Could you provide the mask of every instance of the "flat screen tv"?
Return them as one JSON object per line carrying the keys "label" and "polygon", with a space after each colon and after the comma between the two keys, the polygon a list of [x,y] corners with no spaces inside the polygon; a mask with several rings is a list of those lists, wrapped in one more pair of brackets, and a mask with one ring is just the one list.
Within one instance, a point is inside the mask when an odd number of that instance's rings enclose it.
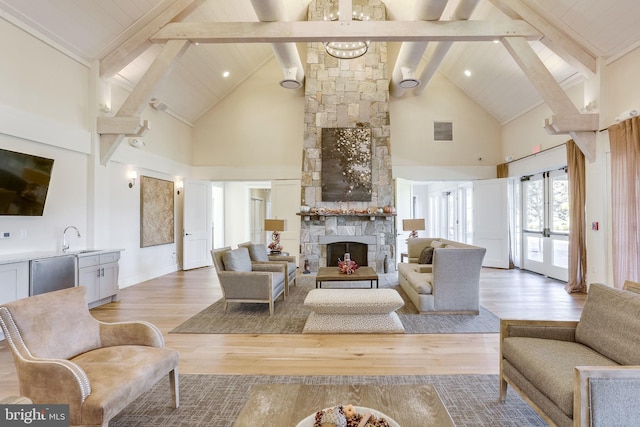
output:
{"label": "flat screen tv", "polygon": [[48,191],[54,160],[33,155],[0,149],[0,215],[27,216],[42,216]]}

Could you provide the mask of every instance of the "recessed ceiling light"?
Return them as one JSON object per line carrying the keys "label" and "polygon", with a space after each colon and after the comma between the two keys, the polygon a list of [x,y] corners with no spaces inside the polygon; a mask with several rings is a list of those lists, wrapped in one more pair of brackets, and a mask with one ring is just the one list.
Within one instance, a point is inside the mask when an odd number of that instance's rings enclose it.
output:
{"label": "recessed ceiling light", "polygon": [[472,73],[471,72],[470,70],[465,70],[464,73],[465,76],[470,77]]}
{"label": "recessed ceiling light", "polygon": [[228,71],[224,71],[223,73],[223,77],[225,77],[225,78],[229,76],[230,74],[230,72]]}
{"label": "recessed ceiling light", "polygon": [[492,41],[494,42],[493,43],[497,44],[501,41],[497,39],[496,39]]}

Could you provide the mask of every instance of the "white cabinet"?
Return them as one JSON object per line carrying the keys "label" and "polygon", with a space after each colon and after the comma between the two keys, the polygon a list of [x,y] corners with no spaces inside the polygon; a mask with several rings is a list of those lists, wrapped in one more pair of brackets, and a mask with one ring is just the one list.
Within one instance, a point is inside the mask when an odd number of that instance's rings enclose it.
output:
{"label": "white cabinet", "polygon": [[[29,261],[18,262],[5,264],[0,264],[0,305],[24,298],[29,297]],[[4,335],[0,329],[0,340],[4,339]]]}
{"label": "white cabinet", "polygon": [[118,285],[118,278],[119,266],[118,261],[120,257],[120,252],[110,252],[104,253],[80,256],[78,258],[78,285],[87,287],[87,299],[90,306],[96,306],[111,301],[117,301]]}
{"label": "white cabinet", "polygon": [[0,264],[0,305],[23,298],[29,297],[29,260],[20,262],[4,264]]}

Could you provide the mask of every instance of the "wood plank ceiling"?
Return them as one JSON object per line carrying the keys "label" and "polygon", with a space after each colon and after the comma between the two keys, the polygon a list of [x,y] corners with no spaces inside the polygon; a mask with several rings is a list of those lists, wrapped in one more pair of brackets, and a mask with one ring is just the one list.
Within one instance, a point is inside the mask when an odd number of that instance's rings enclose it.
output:
{"label": "wood plank ceiling", "polygon": [[[172,1],[164,0],[0,0],[0,16],[30,31],[86,64],[102,58],[147,24]],[[267,43],[238,43],[234,44],[202,44],[190,47],[181,57],[164,84],[156,89],[154,96],[168,105],[172,112],[188,123],[194,123],[273,56],[271,48]],[[489,42],[455,42],[438,70],[484,108],[501,123],[506,123],[542,102],[541,96],[502,44]],[[640,45],[640,26],[636,23],[640,14],[640,3],[634,0],[499,0],[506,3],[520,2],[532,9],[554,27],[561,30],[592,54],[608,62]],[[200,0],[196,8],[184,18],[183,22],[254,22],[258,20],[249,0]],[[538,40],[530,45],[559,84],[567,87],[583,78],[578,69],[571,66]],[[154,44],[111,78],[118,84],[133,88],[160,52],[161,46]],[[389,20],[414,20],[415,0],[385,0]],[[510,20],[507,16],[495,6],[496,0],[480,0],[471,20]],[[289,20],[305,20],[308,0],[284,0]],[[450,0],[442,19],[449,17],[459,0]],[[303,57],[305,43],[297,43]],[[471,70],[471,76],[465,76],[464,70]],[[223,71],[229,71],[229,77],[223,77]],[[429,58],[429,47],[423,59]]]}

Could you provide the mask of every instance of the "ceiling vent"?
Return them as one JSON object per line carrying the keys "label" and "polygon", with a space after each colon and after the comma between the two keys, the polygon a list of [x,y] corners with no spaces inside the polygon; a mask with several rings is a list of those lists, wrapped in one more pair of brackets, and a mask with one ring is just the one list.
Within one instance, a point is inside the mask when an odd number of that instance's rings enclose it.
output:
{"label": "ceiling vent", "polygon": [[453,122],[434,122],[434,141],[453,141]]}

